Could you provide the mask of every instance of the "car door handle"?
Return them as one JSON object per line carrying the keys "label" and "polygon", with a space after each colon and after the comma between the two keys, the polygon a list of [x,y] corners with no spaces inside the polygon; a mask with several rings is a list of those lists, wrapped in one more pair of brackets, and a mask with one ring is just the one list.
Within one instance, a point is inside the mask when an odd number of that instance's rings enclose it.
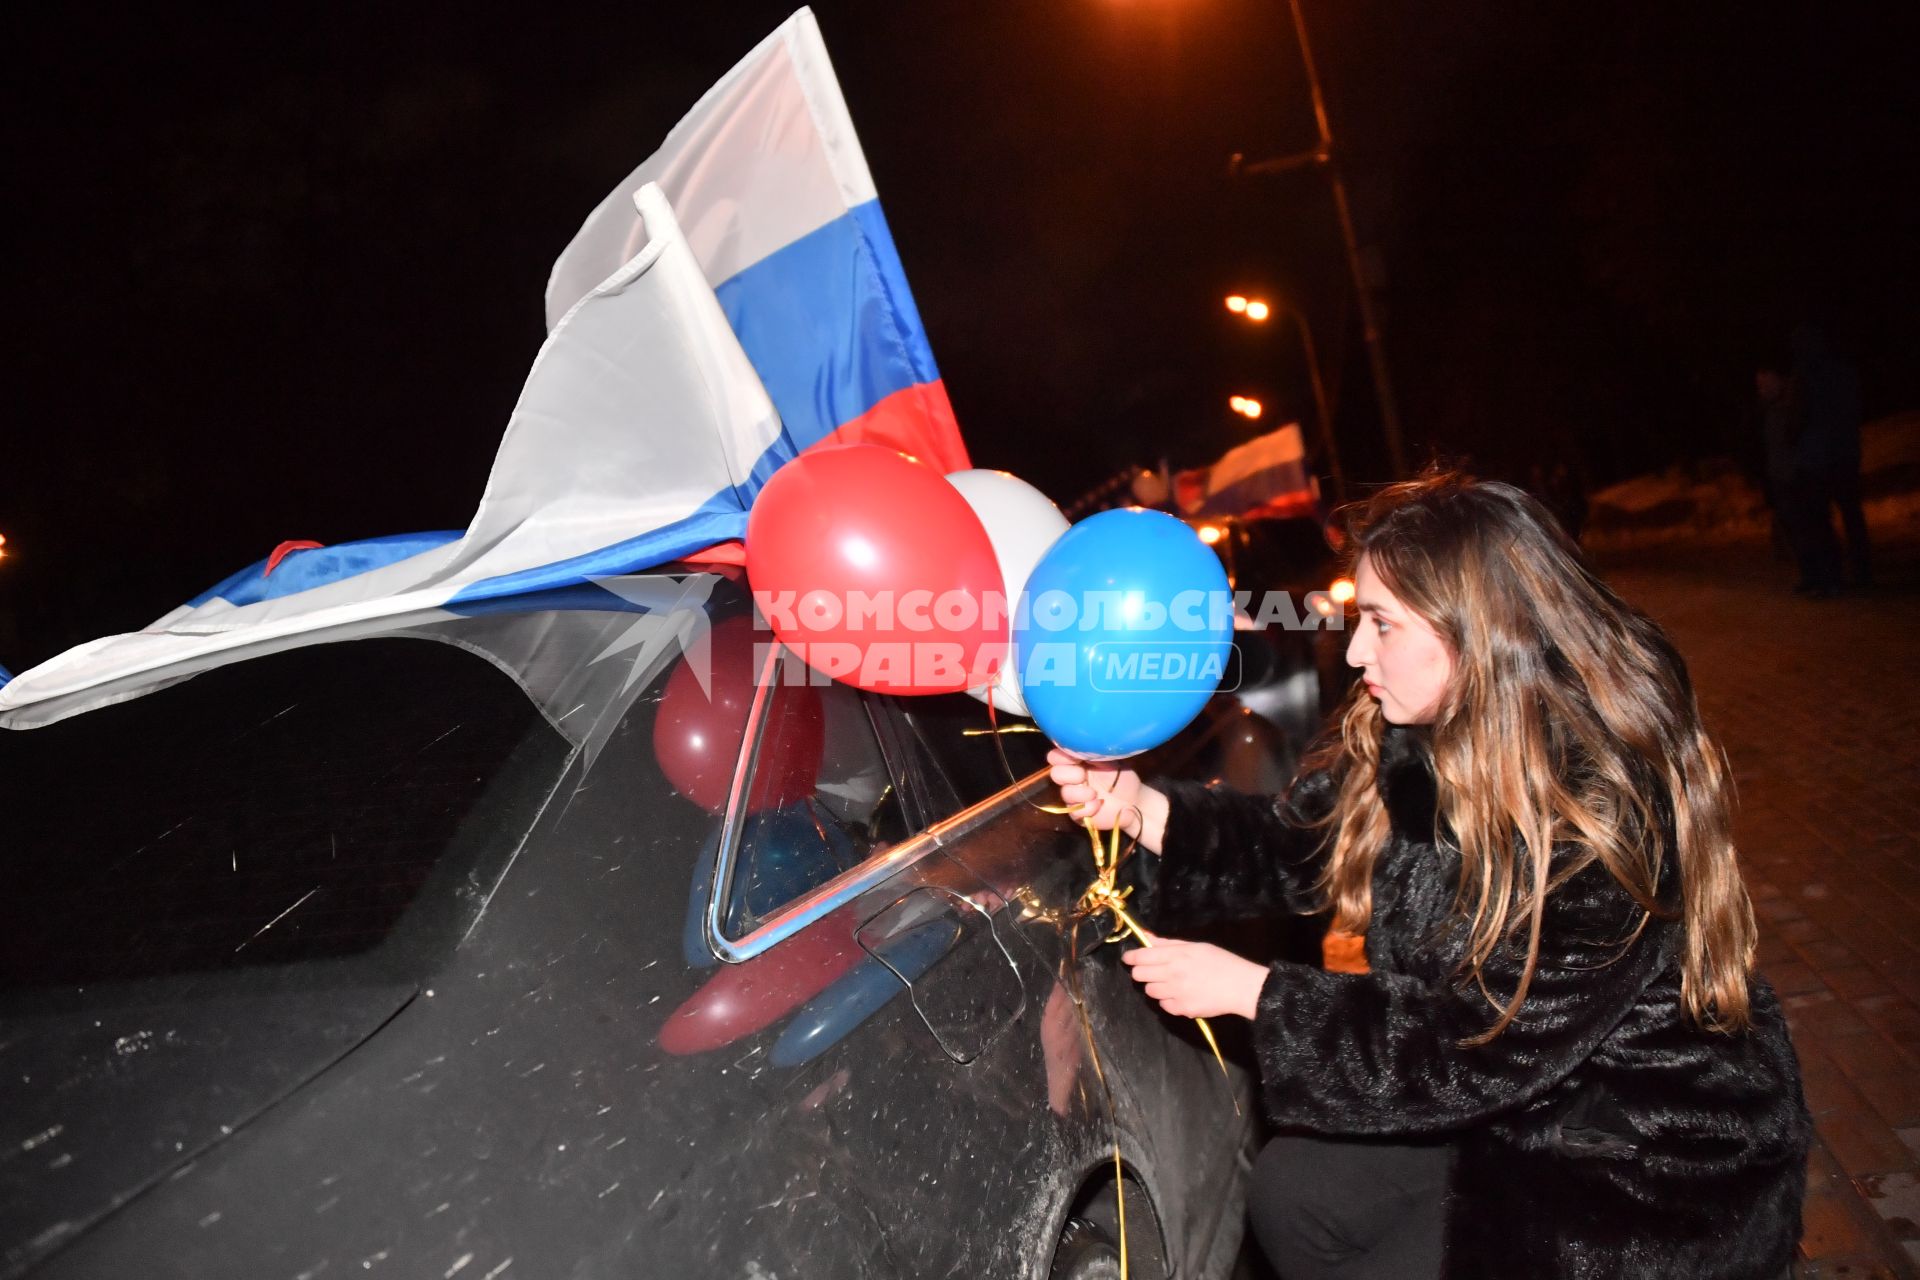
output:
{"label": "car door handle", "polygon": [[924,885],[910,891],[870,918],[855,934],[861,946],[907,988],[915,1009],[943,1053],[959,1064],[976,1060],[1025,1009],[1025,989],[1013,959],[1000,936],[991,914],[968,898],[940,885]]}
{"label": "car door handle", "polygon": [[878,953],[871,951],[850,971],[800,1009],[789,1022],[770,1052],[770,1062],[777,1068],[795,1067],[811,1060],[841,1041],[908,990],[912,983],[941,960],[963,936],[959,922],[949,915],[924,921],[886,939]]}

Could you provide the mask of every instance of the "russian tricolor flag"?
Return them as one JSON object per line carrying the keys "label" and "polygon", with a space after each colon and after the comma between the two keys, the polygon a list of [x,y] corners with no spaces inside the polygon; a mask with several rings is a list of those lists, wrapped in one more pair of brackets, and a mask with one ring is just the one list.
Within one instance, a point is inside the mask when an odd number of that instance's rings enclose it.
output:
{"label": "russian tricolor flag", "polygon": [[1208,467],[1181,472],[1174,477],[1174,500],[1181,515],[1190,518],[1248,516],[1281,517],[1310,514],[1317,508],[1318,490],[1308,469],[1300,424],[1292,423],[1235,447]]}
{"label": "russian tricolor flag", "polygon": [[24,727],[87,709],[86,690],[129,674],[201,665],[213,655],[414,609],[443,608],[632,572],[702,553],[725,560],[760,489],[778,467],[812,446],[868,441],[909,452],[945,472],[967,468],[967,457],[813,15],[803,8],[722,79],[651,157],[597,209],[555,265],[546,297],[550,329],[505,431],[482,500],[467,530],[394,536],[283,551],[235,575],[136,633],[90,641],[0,685],[0,725]]}
{"label": "russian tricolor flag", "polygon": [[553,267],[546,298],[549,325],[627,259],[642,234],[631,197],[647,181],[661,185],[731,324],[780,415],[782,430],[755,471],[756,484],[801,450],[823,443],[873,442],[911,453],[945,473],[969,467],[967,455],[854,128],[811,10],[801,9],[717,83],[647,159],[597,208]]}

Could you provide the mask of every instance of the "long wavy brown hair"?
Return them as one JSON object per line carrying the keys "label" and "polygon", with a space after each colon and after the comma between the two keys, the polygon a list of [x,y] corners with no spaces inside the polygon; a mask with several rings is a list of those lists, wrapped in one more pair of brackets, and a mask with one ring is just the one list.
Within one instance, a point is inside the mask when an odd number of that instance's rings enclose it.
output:
{"label": "long wavy brown hair", "polygon": [[[1431,624],[1454,656],[1454,673],[1430,730],[1439,815],[1462,857],[1455,912],[1467,926],[1463,965],[1499,1014],[1474,1044],[1502,1032],[1524,1002],[1539,956],[1547,895],[1597,860],[1643,911],[1629,942],[1655,916],[1681,920],[1683,1002],[1697,1024],[1728,1033],[1745,1027],[1757,929],[1731,838],[1733,791],[1723,752],[1704,729],[1685,664],[1661,629],[1602,583],[1542,505],[1513,486],[1445,472],[1390,486],[1342,511],[1350,564],[1363,557],[1396,598]],[[1372,868],[1389,829],[1377,782],[1383,721],[1377,702],[1357,687],[1331,737],[1307,765],[1329,768],[1339,784],[1327,822],[1337,832],[1323,886],[1339,928],[1363,933],[1370,917]],[[1501,946],[1518,945],[1524,933],[1526,960],[1516,991],[1489,992],[1482,966]],[[1669,861],[1678,875],[1660,889]]]}

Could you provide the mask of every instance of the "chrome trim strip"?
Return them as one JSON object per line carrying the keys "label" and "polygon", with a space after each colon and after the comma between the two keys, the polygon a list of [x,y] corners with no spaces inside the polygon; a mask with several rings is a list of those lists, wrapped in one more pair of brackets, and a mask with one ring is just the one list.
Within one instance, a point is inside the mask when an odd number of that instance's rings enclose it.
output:
{"label": "chrome trim strip", "polygon": [[760,681],[750,705],[743,737],[748,745],[737,762],[717,847],[715,869],[709,886],[706,913],[706,932],[709,945],[721,959],[726,959],[720,917],[725,887],[731,884],[734,860],[744,821],[747,786],[760,751],[766,709],[776,686],[775,677],[781,646],[768,645],[767,659],[760,673]]}
{"label": "chrome trim strip", "polygon": [[[931,826],[879,855],[837,876],[790,903],[740,939],[730,941],[721,934],[719,917],[723,885],[729,883],[732,861],[733,810],[729,810],[729,829],[724,833],[707,916],[707,943],[721,960],[735,964],[755,957],[911,866],[939,848],[962,839],[1014,805],[1025,802],[1048,782],[1048,771],[1043,769]],[[736,800],[743,788],[736,778]],[[756,717],[761,707],[757,698],[753,713]]]}

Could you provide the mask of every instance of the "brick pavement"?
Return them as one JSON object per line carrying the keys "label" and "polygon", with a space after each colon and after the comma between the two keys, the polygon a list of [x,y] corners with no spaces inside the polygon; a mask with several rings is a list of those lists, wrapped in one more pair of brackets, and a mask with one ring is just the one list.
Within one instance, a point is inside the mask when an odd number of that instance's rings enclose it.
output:
{"label": "brick pavement", "polygon": [[1803,1277],[1920,1277],[1920,670],[1920,546],[1877,547],[1881,587],[1869,595],[1812,603],[1787,593],[1788,573],[1759,547],[1648,552],[1607,567],[1609,581],[1667,628],[1690,663],[1707,723],[1729,751],[1742,803],[1736,834],[1762,926],[1761,965],[1786,1004],[1819,1137],[1810,1160]]}

